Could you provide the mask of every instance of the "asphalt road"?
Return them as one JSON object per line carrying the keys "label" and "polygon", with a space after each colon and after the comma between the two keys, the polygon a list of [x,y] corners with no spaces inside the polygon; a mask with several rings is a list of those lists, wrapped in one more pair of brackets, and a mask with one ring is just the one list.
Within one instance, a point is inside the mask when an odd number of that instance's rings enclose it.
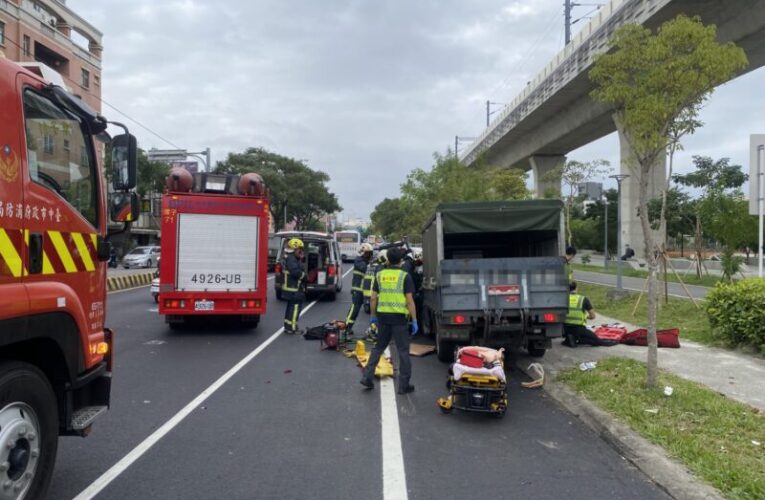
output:
{"label": "asphalt road", "polygon": [[[446,367],[433,356],[413,359],[413,380],[417,391],[407,396],[393,396],[389,385],[377,384],[374,391],[363,391],[358,383],[360,373],[354,362],[337,353],[320,351],[318,343],[276,333],[282,325],[283,305],[271,296],[269,311],[255,331],[229,329],[216,326],[172,333],[159,317],[147,288],[109,294],[108,323],[116,332],[112,410],[97,422],[89,438],[62,438],[49,499],[74,498],[110,470],[109,483],[95,495],[82,495],[78,498],[121,499],[293,499],[382,499],[386,500],[472,498],[664,499],[668,497],[579,421],[539,391],[521,389],[522,374],[509,373],[510,408],[502,420],[471,414],[441,415],[434,401],[445,393]],[[301,319],[301,326],[311,326],[344,316],[349,304],[349,282],[336,302],[317,302]],[[178,413],[256,348],[263,347],[250,361],[186,413]]]}
{"label": "asphalt road", "polygon": [[[574,276],[575,280],[587,283],[592,283],[610,286],[616,286],[616,276],[604,273],[580,271],[574,271]],[[622,276],[623,286],[626,289],[639,292],[643,290],[645,286],[645,279]],[[669,295],[681,298],[689,298],[681,284],[670,282],[668,285]],[[686,285],[687,289],[694,298],[704,298],[709,289],[708,287],[690,285]],[[663,294],[663,282],[661,288]]]}

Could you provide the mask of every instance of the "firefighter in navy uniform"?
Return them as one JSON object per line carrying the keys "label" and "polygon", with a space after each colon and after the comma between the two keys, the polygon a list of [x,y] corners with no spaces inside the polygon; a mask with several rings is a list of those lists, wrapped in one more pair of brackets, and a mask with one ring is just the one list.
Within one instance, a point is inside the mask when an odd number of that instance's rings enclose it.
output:
{"label": "firefighter in navy uniform", "polygon": [[350,339],[353,335],[353,327],[364,302],[364,290],[363,286],[368,266],[373,254],[373,247],[368,243],[363,243],[359,250],[359,254],[354,261],[352,277],[352,303],[346,319],[346,337]]}
{"label": "firefighter in navy uniform", "polygon": [[282,287],[282,295],[287,301],[285,312],[284,327],[285,333],[292,334],[300,333],[298,329],[298,320],[305,297],[304,285],[306,276],[304,271],[304,267],[302,262],[304,249],[304,245],[303,241],[297,238],[292,238],[288,242],[285,250],[286,256],[284,263],[284,281]]}

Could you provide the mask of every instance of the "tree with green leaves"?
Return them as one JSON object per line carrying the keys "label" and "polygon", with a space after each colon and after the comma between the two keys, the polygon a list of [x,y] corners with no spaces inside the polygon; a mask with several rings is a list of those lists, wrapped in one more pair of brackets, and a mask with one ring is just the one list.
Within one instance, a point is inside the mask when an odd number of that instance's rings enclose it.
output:
{"label": "tree with green leaves", "polygon": [[280,155],[261,148],[248,148],[242,153],[229,153],[227,159],[217,164],[215,172],[241,174],[252,172],[260,174],[271,192],[270,210],[277,227],[284,221],[295,221],[297,229],[321,229],[320,217],[342,210],[335,194],[331,193],[326,184],[330,179],[329,175],[321,171],[312,170],[302,161]]}
{"label": "tree with green leaves", "polygon": [[610,41],[612,50],[597,56],[589,77],[596,86],[591,95],[596,101],[609,105],[613,111],[613,119],[618,130],[630,146],[632,157],[628,165],[638,186],[638,210],[644,237],[644,250],[649,270],[648,287],[648,329],[647,386],[655,386],[657,382],[657,353],[656,326],[658,285],[657,278],[657,248],[649,218],[648,201],[648,188],[656,166],[666,153],[671,143],[672,132],[682,120],[696,119],[700,109],[715,87],[727,81],[748,64],[744,51],[731,43],[719,44],[715,26],[704,26],[699,19],[682,15],[663,24],[654,35],[650,29],[636,24],[624,25],[616,31]]}
{"label": "tree with green leaves", "polygon": [[419,235],[423,225],[439,204],[447,202],[504,200],[511,199],[525,199],[529,197],[529,192],[526,186],[526,173],[516,169],[503,169],[482,164],[468,168],[452,155],[434,154],[434,166],[430,170],[416,169],[410,172],[401,187],[401,197],[392,200],[386,199],[376,206],[371,216],[376,229],[389,239],[397,239],[404,236],[413,237]]}
{"label": "tree with green leaves", "polygon": [[576,197],[578,186],[595,178],[604,176],[608,172],[609,162],[605,160],[600,159],[586,162],[582,162],[574,160],[567,161],[562,165],[548,172],[544,175],[543,180],[547,181],[560,182],[567,189],[567,193],[563,197],[565,207],[566,221],[566,238],[568,246],[572,244],[571,213]]}
{"label": "tree with green leaves", "polygon": [[687,174],[674,176],[674,181],[681,185],[695,188],[701,190],[701,195],[695,206],[695,225],[694,229],[696,252],[697,276],[701,276],[703,228],[707,223],[711,224],[709,234],[724,245],[730,247],[729,254],[740,244],[735,238],[736,229],[731,234],[726,229],[737,227],[734,220],[726,220],[721,215],[731,211],[735,203],[731,196],[736,196],[747,178],[740,165],[731,165],[729,158],[723,158],[716,161],[709,157],[699,156],[693,156],[694,170]]}
{"label": "tree with green leaves", "polygon": [[664,207],[666,232],[668,236],[676,237],[682,240],[684,236],[694,234],[694,225],[697,201],[691,199],[689,194],[674,187],[664,193],[665,197],[649,199],[649,215],[651,223],[651,227],[656,230],[660,229],[662,207]]}

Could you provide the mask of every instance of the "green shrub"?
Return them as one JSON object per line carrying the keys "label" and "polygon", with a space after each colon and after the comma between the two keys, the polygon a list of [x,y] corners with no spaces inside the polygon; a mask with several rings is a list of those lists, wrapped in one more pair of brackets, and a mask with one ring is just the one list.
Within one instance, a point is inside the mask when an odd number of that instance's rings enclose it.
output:
{"label": "green shrub", "polygon": [[765,279],[751,278],[732,283],[719,283],[707,293],[706,312],[716,336],[731,345],[751,345],[765,353]]}

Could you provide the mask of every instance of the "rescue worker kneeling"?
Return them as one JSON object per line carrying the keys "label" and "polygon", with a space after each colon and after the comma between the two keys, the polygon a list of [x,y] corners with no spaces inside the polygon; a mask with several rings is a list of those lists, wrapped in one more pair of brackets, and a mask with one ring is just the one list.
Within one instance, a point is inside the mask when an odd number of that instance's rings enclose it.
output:
{"label": "rescue worker kneeling", "polygon": [[302,261],[304,249],[304,245],[303,241],[297,238],[293,238],[288,241],[285,251],[286,257],[284,264],[284,279],[282,287],[282,295],[287,301],[285,312],[284,327],[285,333],[292,334],[300,333],[298,329],[298,320],[305,297],[304,285],[306,276],[303,267]]}
{"label": "rescue worker kneeling", "polygon": [[587,344],[595,346],[611,346],[617,344],[616,341],[600,339],[590,330],[586,326],[586,319],[595,319],[595,313],[592,305],[589,299],[583,295],[577,294],[577,286],[576,282],[570,281],[569,310],[565,319],[564,330],[565,339],[562,344],[571,347],[575,347],[579,344]]}
{"label": "rescue worker kneeling", "polygon": [[373,254],[373,247],[368,243],[363,243],[359,250],[359,254],[354,261],[351,292],[352,299],[352,303],[346,319],[346,337],[353,337],[353,328],[360,310],[363,306],[364,302],[364,290],[363,286],[368,266]]}
{"label": "rescue worker kneeling", "polygon": [[393,248],[386,253],[389,267],[377,273],[373,287],[371,302],[371,324],[379,324],[378,329],[377,340],[364,371],[361,384],[371,390],[374,386],[373,379],[376,367],[383,352],[394,339],[398,355],[398,394],[406,394],[414,391],[414,386],[410,384],[411,372],[411,363],[409,355],[409,318],[411,318],[411,334],[416,335],[419,330],[413,296],[414,284],[411,276],[400,268],[403,255],[401,249]]}

